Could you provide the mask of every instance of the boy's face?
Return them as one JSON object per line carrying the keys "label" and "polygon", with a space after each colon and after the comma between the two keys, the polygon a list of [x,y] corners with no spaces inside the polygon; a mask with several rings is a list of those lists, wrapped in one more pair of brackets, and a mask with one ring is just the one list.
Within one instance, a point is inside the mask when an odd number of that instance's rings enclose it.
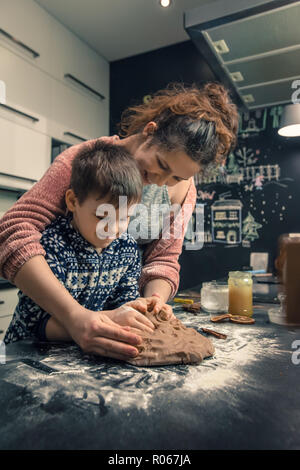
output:
{"label": "boy's face", "polygon": [[[70,188],[66,193],[66,203],[68,208],[73,214],[73,223],[75,227],[79,232],[90,244],[96,248],[106,248],[115,239],[119,237],[122,233],[126,231],[129,223],[129,217],[126,210],[125,214],[120,214],[120,210],[107,202],[107,199],[100,199],[95,195],[90,195],[80,204],[73,191]],[[101,205],[106,205],[101,208]]]}

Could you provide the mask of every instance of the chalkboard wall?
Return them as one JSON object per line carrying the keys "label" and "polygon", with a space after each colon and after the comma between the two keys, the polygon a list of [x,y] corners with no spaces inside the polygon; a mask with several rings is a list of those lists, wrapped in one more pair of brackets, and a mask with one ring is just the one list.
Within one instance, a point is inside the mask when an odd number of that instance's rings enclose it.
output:
{"label": "chalkboard wall", "polygon": [[245,265],[250,265],[250,252],[267,252],[269,256],[269,270],[274,270],[274,260],[277,254],[277,242],[280,234],[290,232],[300,232],[299,204],[300,200],[300,139],[284,138],[278,135],[279,118],[283,108],[278,106],[270,108],[257,110],[240,116],[240,124],[238,144],[234,151],[228,156],[225,173],[215,174],[205,179],[195,176],[197,191],[197,204],[204,204],[204,247],[198,251],[184,250],[180,259],[182,268],[181,288],[190,287],[203,281],[225,276],[229,270],[241,269]]}
{"label": "chalkboard wall", "polygon": [[[204,242],[202,250],[187,250],[188,245],[193,239],[192,230],[196,222],[191,221],[180,260],[181,268],[181,281],[180,288],[189,288],[203,281],[215,279],[225,276],[229,270],[239,269],[243,266],[250,265],[250,252],[269,252],[269,269],[272,270],[277,251],[277,241],[280,234],[288,232],[300,232],[299,204],[300,200],[300,138],[283,138],[277,134],[282,105],[241,114],[237,148],[227,157],[226,172],[212,174],[204,179],[198,175],[194,178],[197,189],[197,204],[204,204]],[[141,100],[144,96],[152,93],[173,81],[180,81],[187,84],[196,83],[200,85],[204,82],[217,79],[190,40],[170,47],[111,63],[111,133],[116,133],[121,113],[128,105]]]}

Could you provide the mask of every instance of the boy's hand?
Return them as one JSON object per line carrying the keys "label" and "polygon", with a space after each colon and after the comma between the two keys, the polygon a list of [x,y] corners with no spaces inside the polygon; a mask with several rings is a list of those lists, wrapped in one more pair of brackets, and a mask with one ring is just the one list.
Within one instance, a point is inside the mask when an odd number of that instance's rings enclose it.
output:
{"label": "boy's hand", "polygon": [[163,308],[167,312],[168,316],[168,320],[176,318],[174,314],[171,306],[164,303],[158,293],[153,295],[153,296],[144,298],[140,297],[133,301],[131,301],[126,304],[138,310],[142,313],[146,314],[147,310],[149,311],[153,311],[154,314],[157,314]]}
{"label": "boy's hand", "polygon": [[[142,314],[140,313],[142,304],[137,304],[133,305],[135,301],[126,303],[120,307],[110,311],[106,311],[106,315],[114,322],[122,326],[126,326],[134,329],[135,330],[139,330],[146,331],[150,333],[154,332],[154,327],[153,323]],[[141,308],[136,308],[139,306]]]}

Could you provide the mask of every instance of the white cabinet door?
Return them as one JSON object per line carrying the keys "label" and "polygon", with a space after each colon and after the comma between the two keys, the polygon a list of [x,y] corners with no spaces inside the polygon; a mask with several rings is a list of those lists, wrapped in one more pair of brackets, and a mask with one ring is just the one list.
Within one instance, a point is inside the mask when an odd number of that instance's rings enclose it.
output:
{"label": "white cabinet door", "polygon": [[[80,40],[74,36],[72,43],[72,53],[64,64],[64,75],[69,74],[73,76],[85,85],[95,91],[95,97],[98,94],[103,96],[105,101],[109,101],[109,63],[101,57]],[[78,89],[86,89],[81,84],[77,85]],[[66,78],[70,84],[70,79]]]}
{"label": "white cabinet door", "polygon": [[[108,134],[108,100],[102,101],[87,94],[80,89],[76,89],[54,79],[23,59],[4,48],[0,46],[0,76],[6,83],[7,97],[6,104],[9,108],[0,106],[0,115],[9,120],[63,141],[73,144],[80,142],[77,138],[65,133],[70,133],[86,139],[97,137]],[[31,120],[30,116],[38,120]]]}
{"label": "white cabinet door", "polygon": [[94,90],[109,99],[109,62],[95,52],[36,3],[32,0],[7,0],[0,0],[0,28],[39,54],[36,58],[27,50],[16,44],[0,32],[0,44],[4,45],[52,76],[64,82],[66,74],[71,74]]}
{"label": "white cabinet door", "polygon": [[39,180],[50,165],[51,155],[51,138],[45,135],[22,126],[7,120],[0,116],[0,173],[7,174],[32,180]]}
{"label": "white cabinet door", "polygon": [[[59,139],[69,142],[68,137],[65,133],[72,133],[84,139],[90,139],[108,135],[107,103],[101,102],[92,98],[87,97],[80,93],[57,81],[54,84],[53,93],[51,129],[51,135]],[[81,139],[75,139],[70,143],[78,143]]]}
{"label": "white cabinet door", "polygon": [[[0,41],[16,53],[38,65],[47,57],[50,57],[51,49],[50,45],[51,25],[52,17],[42,8],[38,4],[31,0],[4,0],[0,0],[0,28],[6,33],[14,38],[25,46],[19,45],[7,37],[4,33],[0,33]],[[34,57],[26,47],[31,49],[40,55],[38,57]]]}
{"label": "white cabinet door", "polygon": [[47,119],[51,119],[52,85],[54,80],[34,66],[8,50],[0,46],[0,77],[6,84],[6,104],[9,108],[0,107],[2,113],[6,110],[5,116],[7,119],[19,122],[19,118],[24,126],[29,127],[44,133],[48,134]]}

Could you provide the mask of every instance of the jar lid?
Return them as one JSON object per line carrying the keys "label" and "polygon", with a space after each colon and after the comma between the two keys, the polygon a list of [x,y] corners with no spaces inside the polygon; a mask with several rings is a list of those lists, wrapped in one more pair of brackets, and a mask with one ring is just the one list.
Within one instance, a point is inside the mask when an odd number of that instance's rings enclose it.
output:
{"label": "jar lid", "polygon": [[229,273],[229,277],[241,279],[246,279],[244,278],[251,279],[252,277],[252,273],[243,271],[230,271]]}
{"label": "jar lid", "polygon": [[228,288],[228,283],[226,282],[218,282],[214,280],[214,281],[207,282],[203,282],[202,285],[202,289],[203,287],[207,288],[207,287],[215,289],[220,289]]}

